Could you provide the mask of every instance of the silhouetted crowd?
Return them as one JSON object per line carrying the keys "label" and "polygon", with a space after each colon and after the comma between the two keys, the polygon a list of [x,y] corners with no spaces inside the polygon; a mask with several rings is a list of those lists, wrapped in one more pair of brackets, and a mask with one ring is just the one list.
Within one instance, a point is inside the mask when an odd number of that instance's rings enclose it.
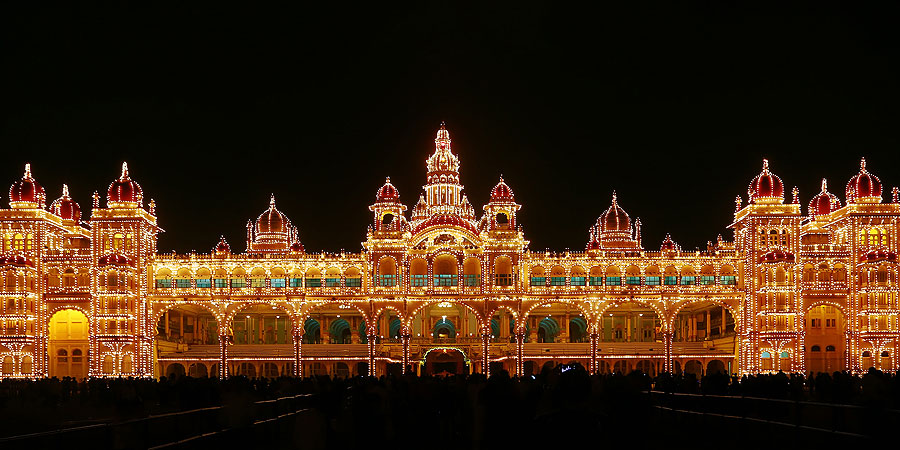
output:
{"label": "silhouetted crowd", "polygon": [[0,382],[0,437],[221,405],[246,403],[308,393],[323,421],[328,442],[340,442],[342,446],[381,442],[398,444],[415,437],[418,429],[431,439],[438,437],[447,443],[481,448],[497,445],[554,443],[567,436],[567,430],[584,428],[601,432],[642,432],[649,406],[648,390],[679,393],[755,397],[900,408],[900,375],[871,370],[862,377],[840,372],[810,376],[783,373],[737,377],[721,373],[702,377],[662,374],[654,379],[642,373],[590,375],[580,365],[562,365],[533,376],[512,377],[505,371],[496,372],[488,379],[480,375],[439,377],[328,378],[324,377],[257,379],[234,377],[226,379],[185,377],[153,379],[55,379],[23,380],[5,379]]}

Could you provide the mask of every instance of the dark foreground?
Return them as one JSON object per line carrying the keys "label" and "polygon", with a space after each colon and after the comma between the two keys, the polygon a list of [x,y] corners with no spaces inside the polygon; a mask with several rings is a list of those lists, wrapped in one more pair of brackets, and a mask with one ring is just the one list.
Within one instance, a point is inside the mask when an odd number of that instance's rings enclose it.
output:
{"label": "dark foreground", "polygon": [[0,448],[41,448],[60,443],[77,448],[260,448],[268,444],[284,448],[315,448],[342,449],[372,446],[463,448],[493,448],[524,445],[580,446],[583,441],[594,441],[597,446],[697,445],[730,447],[754,444],[835,444],[888,441],[900,420],[900,377],[873,370],[861,377],[838,373],[810,378],[780,374],[739,378],[717,375],[702,378],[661,376],[654,380],[642,374],[590,376],[581,368],[575,367],[518,379],[499,372],[489,379],[479,376],[440,378],[421,377],[332,379],[325,377],[308,378],[250,379],[235,377],[225,380],[188,378],[152,380],[117,379],[80,382],[73,380],[0,380]]}

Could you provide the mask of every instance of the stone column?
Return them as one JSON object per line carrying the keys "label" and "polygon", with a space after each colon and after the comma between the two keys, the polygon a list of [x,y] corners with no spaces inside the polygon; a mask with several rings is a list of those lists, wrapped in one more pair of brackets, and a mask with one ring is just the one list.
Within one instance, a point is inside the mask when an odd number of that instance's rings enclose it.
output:
{"label": "stone column", "polygon": [[488,325],[487,329],[482,328],[481,332],[482,354],[482,372],[486,377],[490,377],[490,368],[489,364],[490,350],[490,340],[491,338],[490,329]]}
{"label": "stone column", "polygon": [[592,332],[590,335],[590,351],[589,374],[595,374],[599,372],[598,355],[598,350],[600,339],[600,334],[596,332]]}
{"label": "stone column", "polygon": [[401,373],[406,375],[407,367],[409,365],[410,349],[410,338],[411,336],[407,327],[403,327],[401,331],[402,353],[401,362],[402,364]]}
{"label": "stone column", "polygon": [[516,375],[520,376],[524,376],[524,344],[525,338],[524,329],[515,334],[516,346],[516,351],[515,362],[516,366],[515,371]]}
{"label": "stone column", "polygon": [[664,371],[671,373],[675,372],[674,371],[673,356],[673,341],[674,333],[670,330],[663,331],[665,346]]}
{"label": "stone column", "polygon": [[303,377],[302,352],[302,335],[296,334],[292,334],[293,342],[293,355],[294,359],[293,376],[298,377]]}
{"label": "stone column", "polygon": [[227,348],[229,344],[227,334],[222,334],[220,329],[219,340],[219,378],[223,380],[227,377],[228,372],[227,367]]}
{"label": "stone column", "polygon": [[377,376],[375,368],[375,343],[377,336],[373,327],[369,332],[367,336],[368,358],[368,366],[369,376],[373,377]]}

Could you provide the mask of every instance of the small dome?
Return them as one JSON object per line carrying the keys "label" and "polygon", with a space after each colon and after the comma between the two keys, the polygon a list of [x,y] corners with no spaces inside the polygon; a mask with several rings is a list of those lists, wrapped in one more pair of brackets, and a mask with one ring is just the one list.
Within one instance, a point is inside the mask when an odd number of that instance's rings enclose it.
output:
{"label": "small dome", "polygon": [[108,189],[107,203],[108,207],[139,207],[142,202],[142,190],[139,184],[131,179],[128,170],[127,162],[123,162],[122,167],[122,173],[120,177],[111,183]]}
{"label": "small dome", "polygon": [[26,164],[23,177],[11,185],[9,192],[10,202],[10,208],[44,208],[46,205],[46,195],[42,186],[32,177],[30,164]]}
{"label": "small dome", "polygon": [[64,183],[61,197],[55,200],[51,205],[52,212],[64,220],[79,222],[81,217],[80,205],[70,197],[68,186]]}
{"label": "small dome", "polygon": [[795,256],[793,253],[787,252],[781,249],[775,249],[764,254],[760,259],[760,263],[795,262]]}
{"label": "small dome", "polygon": [[782,180],[776,175],[769,171],[768,159],[763,159],[763,171],[752,180],[748,189],[749,199],[750,203],[783,203],[784,199],[784,186]]}
{"label": "small dome", "polygon": [[257,231],[259,233],[287,233],[289,226],[289,219],[275,207],[275,203],[274,194],[271,195],[269,208],[260,215],[256,221]]}
{"label": "small dome", "polygon": [[866,170],[866,159],[862,157],[860,165],[860,172],[849,180],[846,189],[846,201],[849,203],[880,203],[882,200],[882,185],[880,179]]}
{"label": "small dome", "polygon": [[660,250],[663,251],[673,251],[677,250],[677,243],[674,242],[669,234],[667,233],[665,238],[661,245]]}
{"label": "small dome", "polygon": [[897,262],[897,256],[895,252],[887,251],[883,249],[877,249],[868,252],[859,258],[860,262],[875,262],[884,261]]}
{"label": "small dome", "polygon": [[490,199],[491,202],[514,202],[514,196],[513,192],[509,186],[505,183],[501,175],[499,182],[494,187],[491,192]]}
{"label": "small dome", "polygon": [[380,203],[383,202],[394,202],[399,201],[399,192],[395,186],[390,182],[390,178],[386,176],[385,184],[377,191],[376,196],[376,201]]}
{"label": "small dome", "polygon": [[214,248],[214,252],[218,254],[228,254],[232,252],[230,246],[222,234],[219,241]]}
{"label": "small dome", "polygon": [[809,203],[809,215],[815,217],[829,214],[841,207],[841,202],[837,196],[827,191],[827,181],[823,177],[821,192],[816,195]]}
{"label": "small dome", "polygon": [[15,253],[11,253],[4,255],[0,256],[0,266],[34,267],[34,262],[21,254]]}
{"label": "small dome", "polygon": [[105,255],[98,258],[98,266],[117,265],[133,265],[133,261],[126,256],[116,253],[112,253]]}
{"label": "small dome", "polygon": [[598,220],[601,233],[607,233],[614,232],[631,233],[631,225],[630,218],[623,208],[620,207],[617,202],[617,196],[615,192],[613,192],[612,201],[612,205],[602,214]]}
{"label": "small dome", "polygon": [[303,245],[299,242],[293,242],[290,247],[290,251],[294,253],[301,253],[305,250],[304,249]]}

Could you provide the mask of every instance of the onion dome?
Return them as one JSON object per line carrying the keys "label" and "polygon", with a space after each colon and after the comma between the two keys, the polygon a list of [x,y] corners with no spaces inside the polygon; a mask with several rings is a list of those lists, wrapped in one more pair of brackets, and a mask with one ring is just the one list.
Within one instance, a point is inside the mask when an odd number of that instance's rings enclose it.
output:
{"label": "onion dome", "polygon": [[881,203],[882,199],[882,184],[879,178],[873,174],[869,173],[866,168],[866,159],[862,158],[860,164],[860,172],[849,180],[846,189],[846,201],[849,203]]}
{"label": "onion dome", "polygon": [[61,197],[55,200],[51,205],[51,211],[64,220],[79,222],[81,217],[80,205],[70,197],[68,186],[64,183]]}
{"label": "onion dome", "polygon": [[514,202],[514,196],[513,192],[509,186],[504,182],[502,175],[497,185],[495,185],[491,192],[490,197],[490,202]]}
{"label": "onion dome", "polygon": [[290,251],[294,253],[301,253],[305,250],[304,249],[303,245],[299,242],[293,242],[290,247]]}
{"label": "onion dome", "polygon": [[631,223],[630,218],[626,212],[617,204],[617,196],[614,190],[612,197],[612,204],[600,217],[598,221],[602,233],[620,232],[631,234]]}
{"label": "onion dome", "polygon": [[787,252],[781,249],[775,249],[768,252],[761,257],[759,262],[764,263],[791,262],[795,262],[795,256],[793,253]]}
{"label": "onion dome", "polygon": [[769,164],[767,159],[763,159],[763,171],[753,179],[748,187],[749,203],[784,203],[784,186],[782,180],[776,175],[769,171]]}
{"label": "onion dome", "polygon": [[827,180],[823,178],[821,192],[814,197],[809,204],[809,215],[815,217],[829,214],[841,207],[841,202],[837,196],[827,191]]}
{"label": "onion dome", "polygon": [[112,253],[105,255],[98,258],[98,266],[119,265],[133,265],[132,259],[126,256],[116,253]]}
{"label": "onion dome", "polygon": [[895,252],[887,251],[883,249],[877,249],[868,252],[860,257],[859,260],[861,262],[877,262],[882,261],[897,262],[897,255]]}
{"label": "onion dome", "polygon": [[417,233],[420,231],[433,226],[454,226],[466,229],[474,234],[478,234],[474,225],[470,222],[454,214],[434,214],[415,228],[414,232]]}
{"label": "onion dome", "polygon": [[672,239],[669,233],[667,233],[665,238],[661,244],[660,251],[676,251],[678,246]]}
{"label": "onion dome", "polygon": [[0,256],[0,266],[32,267],[34,267],[34,262],[28,258],[21,254],[15,253],[11,253],[4,255]]}
{"label": "onion dome", "polygon": [[399,201],[399,192],[395,186],[390,182],[390,178],[386,177],[384,185],[377,191],[376,196],[376,201],[380,203],[383,202],[395,202]]}
{"label": "onion dome", "polygon": [[219,241],[214,248],[214,253],[219,254],[230,254],[231,250],[230,246],[222,234]]}
{"label": "onion dome", "polygon": [[43,187],[32,177],[30,164],[26,164],[23,177],[11,185],[9,192],[10,202],[10,208],[44,208],[46,205],[46,195]]}
{"label": "onion dome", "polygon": [[127,162],[123,162],[122,167],[122,173],[120,177],[111,183],[108,189],[107,202],[107,206],[111,208],[116,208],[120,207],[133,208],[140,207],[142,202],[142,190],[139,184],[130,178],[128,169]]}
{"label": "onion dome", "polygon": [[275,203],[274,194],[272,194],[270,200],[269,208],[258,217],[256,223],[258,233],[287,233],[288,231],[289,219],[275,207]]}

